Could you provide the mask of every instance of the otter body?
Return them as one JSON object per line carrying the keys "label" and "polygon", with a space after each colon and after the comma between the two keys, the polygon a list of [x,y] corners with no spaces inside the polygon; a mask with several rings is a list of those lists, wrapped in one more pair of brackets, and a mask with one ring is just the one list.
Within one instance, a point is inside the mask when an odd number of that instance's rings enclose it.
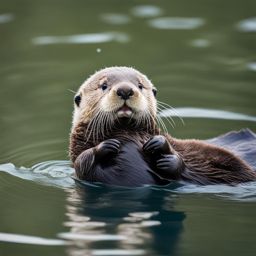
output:
{"label": "otter body", "polygon": [[[101,182],[107,184],[123,186],[140,186],[145,184],[158,185],[165,185],[169,183],[171,179],[174,180],[179,173],[180,168],[178,168],[181,162],[180,158],[176,155],[171,153],[168,143],[162,136],[157,135],[152,139],[152,135],[146,131],[135,132],[127,130],[125,125],[115,127],[110,134],[106,134],[104,139],[99,138],[99,142],[87,141],[85,149],[83,136],[84,132],[87,128],[85,125],[81,125],[76,133],[72,136],[71,143],[72,152],[74,157],[74,165],[78,178],[91,182]],[[173,158],[172,167],[167,173],[163,169],[160,176],[156,169],[161,172],[160,168],[161,164],[164,165],[163,160],[168,160],[168,156]],[[157,168],[157,162],[159,166]]]}
{"label": "otter body", "polygon": [[[166,184],[166,182],[154,173],[151,165],[150,167],[150,159],[145,155],[141,149],[138,144],[132,141],[129,142],[119,139],[120,144],[118,150],[110,143],[117,140],[109,140],[104,143],[105,148],[102,149],[102,153],[104,156],[96,156],[96,161],[93,158],[91,161],[95,161],[92,165],[90,169],[84,170],[84,165],[79,166],[76,163],[75,168],[79,171],[78,176],[79,178],[92,182],[98,181],[107,184],[132,187],[130,186],[140,186],[144,184]],[[106,147],[114,147],[108,150],[105,156],[104,154],[104,150],[107,151]],[[77,162],[81,163],[84,161],[79,161]]]}
{"label": "otter body", "polygon": [[107,184],[125,186],[140,186],[146,184],[164,185],[174,180],[180,180],[204,185],[220,183],[231,184],[256,180],[256,174],[245,162],[230,152],[220,147],[214,146],[198,140],[180,140],[173,138],[169,135],[161,132],[157,124],[157,102],[155,98],[156,90],[148,78],[136,70],[125,67],[114,67],[101,70],[88,79],[80,88],[75,97],[75,108],[70,143],[70,156],[75,168],[77,177],[90,182],[101,182]]}

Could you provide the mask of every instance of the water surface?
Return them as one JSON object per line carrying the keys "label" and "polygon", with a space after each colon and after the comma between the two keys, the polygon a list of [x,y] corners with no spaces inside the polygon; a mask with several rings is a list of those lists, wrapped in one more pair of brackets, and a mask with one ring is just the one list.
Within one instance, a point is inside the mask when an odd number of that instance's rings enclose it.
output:
{"label": "water surface", "polygon": [[184,123],[169,110],[168,115],[174,116],[175,128],[166,122],[169,131],[174,137],[207,139],[232,130],[238,130],[247,127],[256,132],[255,46],[256,42],[255,1],[212,1],[208,0],[176,1],[121,1],[115,0],[61,1],[3,0],[0,4],[0,144],[0,255],[7,255],[200,255],[255,255],[256,208],[254,183],[234,187],[220,186],[184,186],[175,183],[166,188],[148,187],[133,190],[100,186],[78,186],[70,176],[73,171],[69,164],[67,153],[72,111],[73,93],[69,90],[76,90],[85,78],[100,68],[113,65],[133,66],[148,75],[158,89],[158,98],[176,108],[183,119]]}

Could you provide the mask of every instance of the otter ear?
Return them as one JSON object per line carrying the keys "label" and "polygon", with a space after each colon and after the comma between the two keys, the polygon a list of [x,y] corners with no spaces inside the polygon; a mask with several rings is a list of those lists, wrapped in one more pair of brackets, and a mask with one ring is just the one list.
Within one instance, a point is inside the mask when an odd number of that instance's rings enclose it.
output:
{"label": "otter ear", "polygon": [[74,97],[74,101],[77,106],[79,107],[81,101],[81,97],[82,96],[78,95]]}
{"label": "otter ear", "polygon": [[155,97],[156,97],[157,93],[157,89],[155,88],[153,88],[152,91]]}

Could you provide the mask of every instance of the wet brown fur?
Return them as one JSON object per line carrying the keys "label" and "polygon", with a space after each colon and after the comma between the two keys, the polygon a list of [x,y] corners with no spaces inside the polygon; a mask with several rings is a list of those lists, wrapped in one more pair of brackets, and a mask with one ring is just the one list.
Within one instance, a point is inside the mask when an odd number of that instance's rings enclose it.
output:
{"label": "wet brown fur", "polygon": [[[229,151],[220,147],[214,146],[199,140],[181,140],[173,138],[169,134],[165,135],[173,149],[178,153],[185,163],[185,167],[180,176],[179,179],[185,181],[203,185],[212,184],[234,184],[256,180],[256,173],[242,160]],[[123,127],[123,129],[117,128],[112,130],[111,134],[106,134],[105,138],[99,136],[98,141],[89,140],[85,136],[85,132],[87,129],[87,125],[83,123],[80,123],[71,135],[70,144],[70,156],[73,164],[77,158],[84,150],[92,148],[98,145],[102,141],[107,139],[114,138],[124,141],[132,141],[141,147],[145,142],[153,136],[159,134],[159,130],[157,129],[151,131],[143,130],[132,131]],[[82,172],[76,174],[80,179],[84,178]]]}
{"label": "wet brown fur", "polygon": [[[256,180],[256,173],[243,160],[236,156],[231,152],[220,147],[215,146],[199,140],[181,140],[173,138],[167,134],[163,134],[170,145],[170,152],[179,156],[184,163],[180,175],[170,178],[170,180],[175,179],[204,185],[209,184],[234,184]],[[81,120],[76,122],[73,126],[70,141],[69,154],[76,170],[77,176],[81,179],[86,179],[90,181],[94,181],[100,177],[94,177],[93,167],[85,165],[91,165],[95,162],[94,155],[95,147],[100,143],[108,139],[116,139],[120,141],[122,145],[129,144],[128,149],[128,154],[130,149],[139,154],[142,160],[143,167],[137,166],[141,164],[140,160],[134,163],[135,168],[134,169],[135,178],[127,182],[128,185],[137,184],[136,178],[141,179],[141,183],[147,183],[158,184],[160,180],[155,176],[152,180],[147,174],[147,170],[153,170],[154,175],[154,168],[145,164],[151,160],[143,154],[142,146],[151,138],[155,135],[160,134],[160,130],[156,126],[155,120],[151,119],[150,127],[142,124],[136,127],[119,124],[117,119],[114,127],[106,129],[104,135],[98,131],[92,131],[96,136],[87,137],[90,132],[89,120]],[[110,173],[104,173],[104,180],[108,183],[114,182],[119,184],[117,180],[119,176],[118,172],[122,169],[122,166],[116,166],[119,168],[112,181]],[[93,97],[90,97],[90,103],[85,103],[87,113],[87,109],[98,104],[102,99],[95,102]],[[125,172],[130,172],[131,166],[127,164]],[[143,180],[143,173],[138,173],[142,169],[147,177]],[[129,158],[130,164],[133,162],[133,156],[126,156]],[[93,86],[93,79],[91,79],[89,86]],[[84,173],[91,169],[91,173]],[[121,165],[120,160],[116,165]],[[88,155],[84,154],[87,149]],[[88,115],[86,112],[81,115]],[[130,177],[132,177],[132,173],[129,173]],[[93,113],[89,111],[90,116]]]}

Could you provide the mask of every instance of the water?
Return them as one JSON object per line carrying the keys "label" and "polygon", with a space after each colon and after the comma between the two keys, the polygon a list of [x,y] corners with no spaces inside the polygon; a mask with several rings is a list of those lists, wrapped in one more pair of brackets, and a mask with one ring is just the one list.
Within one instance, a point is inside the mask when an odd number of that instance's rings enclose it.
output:
{"label": "water", "polygon": [[[256,40],[255,1],[204,1],[200,0],[186,1],[127,1],[120,4],[118,0],[78,1],[11,1],[3,0],[0,4],[0,144],[0,255],[215,255],[255,255],[256,205],[255,182],[234,187],[224,186],[199,186],[184,184],[172,184],[166,188],[146,187],[138,189],[129,189],[75,184],[71,177],[73,170],[69,165],[67,149],[71,122],[73,93],[88,75],[105,66],[118,65],[133,66],[147,74],[158,89],[158,98],[176,108],[185,124],[178,118],[174,116],[175,128],[166,122],[169,131],[174,137],[207,139],[232,130],[237,130],[247,127],[256,132],[255,46]],[[161,115],[176,115],[169,110]]]}

